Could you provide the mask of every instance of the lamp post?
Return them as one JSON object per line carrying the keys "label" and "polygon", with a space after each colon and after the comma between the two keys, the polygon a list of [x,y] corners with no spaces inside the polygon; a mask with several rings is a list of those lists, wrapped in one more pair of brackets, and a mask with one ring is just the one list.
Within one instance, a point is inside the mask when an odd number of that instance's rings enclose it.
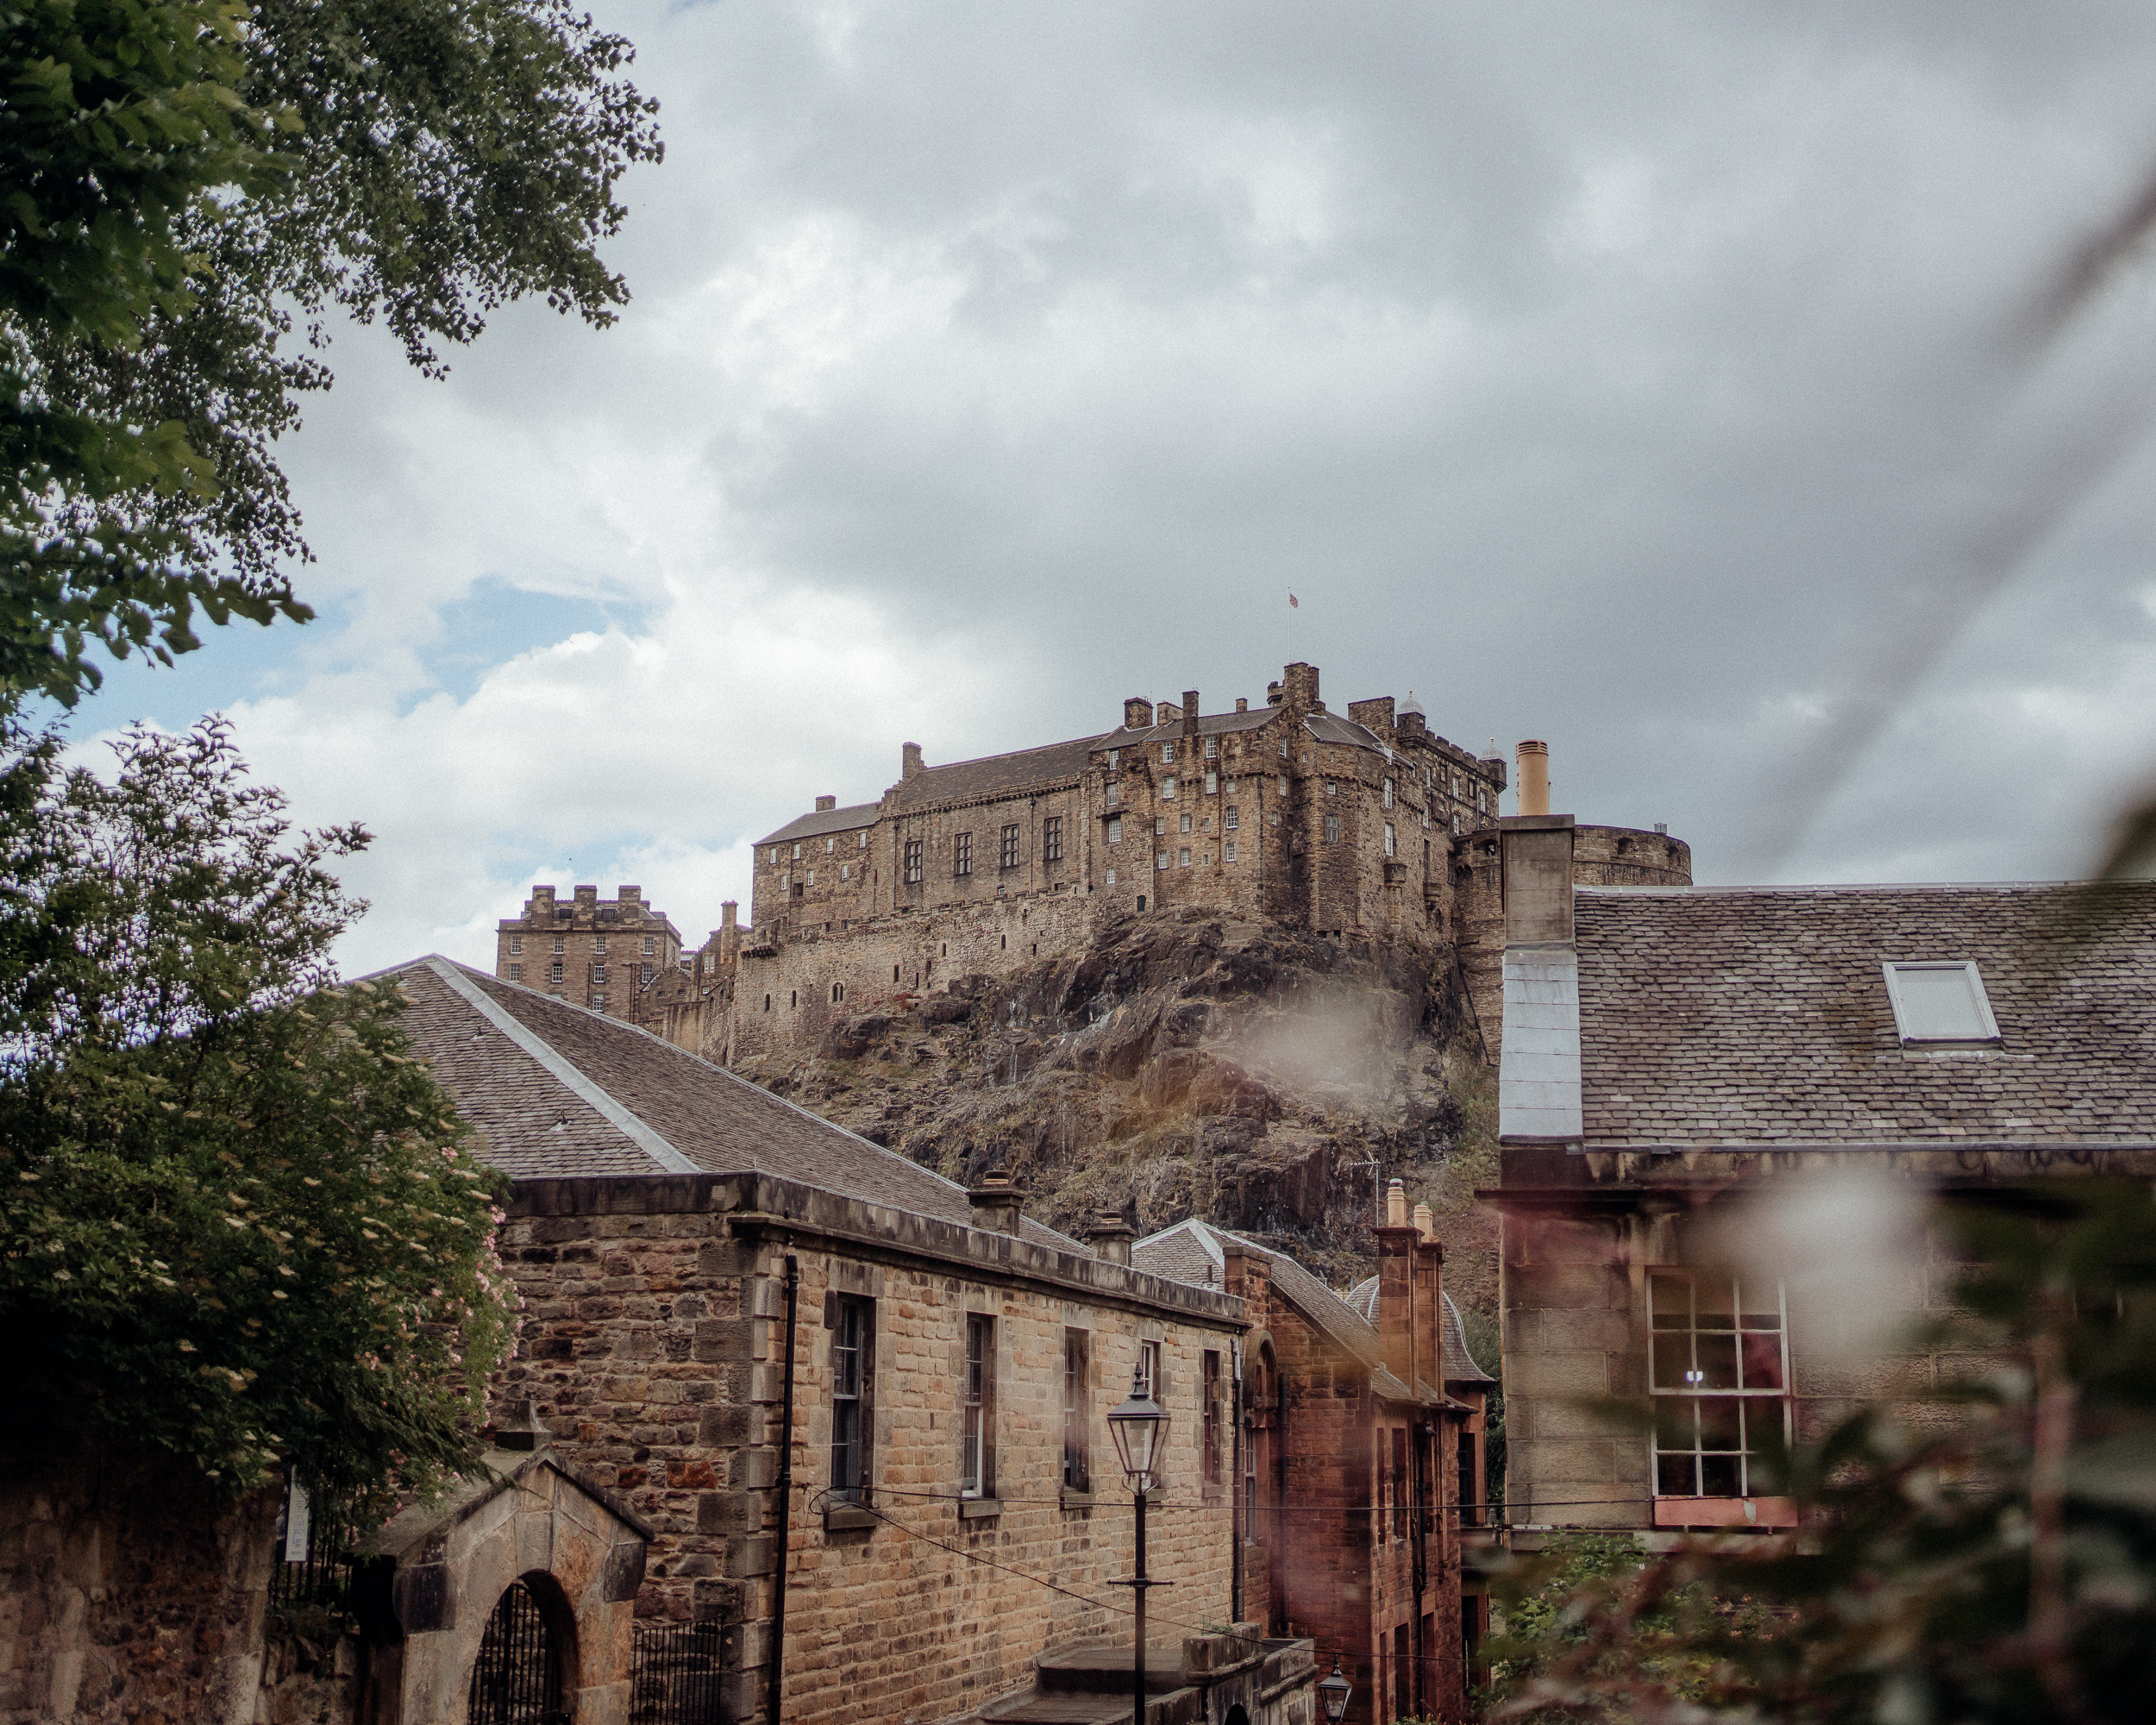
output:
{"label": "lamp post", "polygon": [[1133,1578],[1126,1584],[1133,1588],[1135,1598],[1135,1639],[1133,1682],[1133,1725],[1146,1725],[1146,1593],[1151,1586],[1165,1584],[1150,1580],[1146,1575],[1145,1526],[1148,1493],[1157,1482],[1169,1416],[1152,1398],[1144,1380],[1142,1363],[1134,1366],[1131,1396],[1107,1416],[1120,1465],[1134,1491],[1135,1557]]}
{"label": "lamp post", "polygon": [[1316,1684],[1326,1718],[1336,1725],[1344,1718],[1351,1691],[1351,1684],[1342,1675],[1339,1657],[1337,1653],[1331,1675]]}

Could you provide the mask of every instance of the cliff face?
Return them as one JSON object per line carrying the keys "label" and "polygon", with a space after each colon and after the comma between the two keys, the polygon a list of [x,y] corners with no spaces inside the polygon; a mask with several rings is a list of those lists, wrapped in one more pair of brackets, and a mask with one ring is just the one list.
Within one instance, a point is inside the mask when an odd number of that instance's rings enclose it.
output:
{"label": "cliff face", "polygon": [[1464,1308],[1495,1304],[1495,1224],[1473,1205],[1473,1188],[1495,1182],[1495,1089],[1471,1009],[1448,946],[1334,939],[1204,910],[1118,917],[1078,951],[1000,979],[961,977],[948,990],[834,1022],[813,1057],[764,1056],[738,1063],[742,1075],[968,1184],[1000,1166],[1027,1192],[1030,1211],[1062,1230],[1081,1234],[1101,1211],[1118,1212],[1144,1233],[1196,1214],[1292,1253],[1339,1287],[1370,1271],[1376,1182],[1398,1177],[1436,1210],[1447,1246],[1446,1287]]}

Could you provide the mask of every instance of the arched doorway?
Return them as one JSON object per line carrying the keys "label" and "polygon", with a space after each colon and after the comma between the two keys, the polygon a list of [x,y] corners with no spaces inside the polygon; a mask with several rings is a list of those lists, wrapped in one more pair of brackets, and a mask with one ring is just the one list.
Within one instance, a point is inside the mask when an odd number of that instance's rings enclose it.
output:
{"label": "arched doorway", "polygon": [[568,1725],[569,1716],[562,1705],[562,1679],[565,1649],[532,1583],[545,1578],[525,1577],[512,1583],[503,1593],[489,1619],[473,1671],[467,1711],[468,1725]]}

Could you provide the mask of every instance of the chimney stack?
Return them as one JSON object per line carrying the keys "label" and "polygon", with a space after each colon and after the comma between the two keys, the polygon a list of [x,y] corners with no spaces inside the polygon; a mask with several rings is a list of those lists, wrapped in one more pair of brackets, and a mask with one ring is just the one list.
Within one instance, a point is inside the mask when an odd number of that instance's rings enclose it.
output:
{"label": "chimney stack", "polygon": [[1550,812],[1547,743],[1540,740],[1524,740],[1519,743],[1516,753],[1518,767],[1518,813],[1523,817],[1547,817]]}
{"label": "chimney stack", "polygon": [[1104,1212],[1100,1214],[1084,1237],[1097,1258],[1104,1261],[1127,1266],[1131,1264],[1134,1230],[1116,1213]]}
{"label": "chimney stack", "polygon": [[918,775],[924,770],[920,744],[908,742],[902,744],[902,780],[910,780]]}
{"label": "chimney stack", "polygon": [[818,795],[814,800],[814,812],[827,812],[836,809],[836,795]]}
{"label": "chimney stack", "polygon": [[983,1176],[981,1185],[968,1189],[968,1195],[973,1208],[975,1227],[1018,1236],[1021,1232],[1021,1215],[1024,1194],[1012,1184],[1006,1170],[998,1168]]}
{"label": "chimney stack", "polygon": [[1379,1288],[1377,1319],[1382,1364],[1400,1379],[1412,1384],[1415,1372],[1416,1250],[1420,1238],[1410,1222],[1403,1183],[1398,1178],[1390,1182],[1386,1199],[1386,1223],[1376,1229]]}
{"label": "chimney stack", "polygon": [[1152,704],[1147,698],[1127,698],[1124,705],[1124,728],[1131,731],[1143,731],[1150,729],[1154,722]]}
{"label": "chimney stack", "polygon": [[1188,690],[1183,693],[1181,706],[1182,723],[1185,734],[1194,736],[1199,730],[1200,697],[1197,690]]}

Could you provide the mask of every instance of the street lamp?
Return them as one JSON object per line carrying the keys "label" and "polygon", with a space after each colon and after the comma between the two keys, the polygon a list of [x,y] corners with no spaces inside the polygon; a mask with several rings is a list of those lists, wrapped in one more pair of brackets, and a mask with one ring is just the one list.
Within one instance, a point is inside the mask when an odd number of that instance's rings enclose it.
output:
{"label": "street lamp", "polygon": [[1150,1581],[1146,1575],[1145,1527],[1148,1492],[1158,1483],[1169,1414],[1152,1400],[1144,1377],[1144,1353],[1134,1368],[1131,1396],[1106,1416],[1120,1464],[1134,1493],[1135,1524],[1134,1576],[1128,1583],[1135,1595],[1135,1637],[1133,1684],[1133,1725],[1146,1725],[1146,1594],[1150,1586],[1166,1584]]}
{"label": "street lamp", "polygon": [[1351,1691],[1351,1684],[1342,1674],[1338,1653],[1331,1674],[1318,1683],[1317,1687],[1326,1718],[1336,1723],[1344,1718]]}

